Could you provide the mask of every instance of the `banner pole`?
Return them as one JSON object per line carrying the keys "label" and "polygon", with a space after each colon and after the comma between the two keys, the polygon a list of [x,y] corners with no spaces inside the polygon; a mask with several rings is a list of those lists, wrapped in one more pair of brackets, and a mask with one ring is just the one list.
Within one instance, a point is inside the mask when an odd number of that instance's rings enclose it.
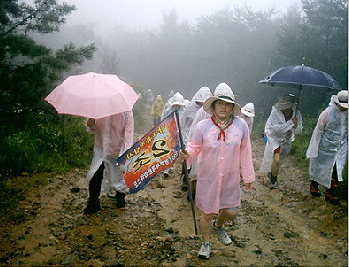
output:
{"label": "banner pole", "polygon": [[[183,162],[184,176],[187,183],[188,189],[189,194],[188,195],[191,206],[192,214],[194,222],[195,235],[198,235],[196,220],[195,214],[195,210],[193,198],[191,192],[191,185],[189,179],[188,171],[187,166],[187,162],[185,159]],[[176,122],[177,123],[179,139],[181,148],[184,152],[185,149],[185,145],[184,144],[180,126],[179,119],[178,109],[176,108],[174,112],[175,112]]]}

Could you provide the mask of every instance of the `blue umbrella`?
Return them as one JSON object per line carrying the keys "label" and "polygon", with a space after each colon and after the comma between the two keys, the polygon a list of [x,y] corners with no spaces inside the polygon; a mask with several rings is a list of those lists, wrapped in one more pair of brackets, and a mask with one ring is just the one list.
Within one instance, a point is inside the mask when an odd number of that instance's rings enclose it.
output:
{"label": "blue umbrella", "polygon": [[281,87],[296,88],[298,89],[297,104],[298,108],[300,93],[302,89],[311,88],[323,88],[331,90],[340,90],[341,88],[339,84],[332,76],[325,72],[303,65],[291,66],[283,67],[271,73],[267,77],[257,83],[270,85],[272,87],[277,86]]}

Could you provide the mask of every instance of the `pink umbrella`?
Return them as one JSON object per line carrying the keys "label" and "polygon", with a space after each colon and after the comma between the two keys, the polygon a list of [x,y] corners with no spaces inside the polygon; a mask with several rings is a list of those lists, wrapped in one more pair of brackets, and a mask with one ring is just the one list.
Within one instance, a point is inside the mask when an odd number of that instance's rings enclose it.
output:
{"label": "pink umbrella", "polygon": [[132,111],[134,103],[138,100],[139,96],[129,85],[118,78],[118,76],[111,74],[103,74],[91,72],[81,75],[73,75],[68,77],[49,94],[45,99],[49,103],[54,106],[58,113],[76,115],[89,118],[94,118],[96,119],[127,111]]}

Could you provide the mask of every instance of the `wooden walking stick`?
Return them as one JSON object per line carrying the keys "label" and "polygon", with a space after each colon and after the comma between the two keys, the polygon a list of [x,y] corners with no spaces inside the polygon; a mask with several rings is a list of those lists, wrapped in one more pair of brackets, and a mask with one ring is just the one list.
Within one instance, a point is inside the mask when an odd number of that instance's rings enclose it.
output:
{"label": "wooden walking stick", "polygon": [[[195,211],[194,203],[192,195],[190,192],[191,192],[191,185],[189,179],[189,177],[187,167],[187,163],[185,159],[183,163],[184,172],[184,176],[187,183],[188,189],[189,195],[188,193],[190,203],[191,205],[192,214],[194,222],[195,234],[196,235],[198,234],[196,222]],[[185,149],[185,145],[184,144],[180,126],[179,119],[178,109],[176,107],[175,112],[176,120],[178,129],[179,139],[181,148],[184,152]]]}

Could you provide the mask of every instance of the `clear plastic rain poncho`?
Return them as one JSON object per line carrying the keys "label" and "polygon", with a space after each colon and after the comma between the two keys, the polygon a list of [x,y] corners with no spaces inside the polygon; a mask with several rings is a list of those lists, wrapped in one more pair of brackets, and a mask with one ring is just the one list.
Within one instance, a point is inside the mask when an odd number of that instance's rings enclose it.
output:
{"label": "clear plastic rain poncho", "polygon": [[210,118],[200,121],[193,131],[192,138],[188,143],[186,149],[188,153],[188,165],[199,155],[202,156],[197,158],[198,162],[198,172],[196,192],[196,204],[198,208],[206,214],[213,213],[217,214],[220,209],[238,207],[241,202],[241,198],[240,183],[241,177],[246,184],[255,181],[255,176],[252,158],[252,151],[249,134],[248,126],[242,118],[235,117],[232,125],[225,129],[225,140],[222,138],[218,139],[221,129],[214,124]]}
{"label": "clear plastic rain poncho", "polygon": [[[267,136],[267,142],[265,147],[264,154],[259,172],[270,172],[273,159],[273,153],[276,148],[280,147],[280,158],[284,158],[290,151],[291,145],[295,138],[295,134],[300,134],[303,128],[302,123],[302,119],[301,112],[297,110],[297,120],[298,118],[297,128],[294,128],[294,125],[292,119],[286,121],[283,112],[273,106],[271,113],[269,117],[265,126],[265,132]],[[295,108],[293,107],[293,118],[295,115]]]}
{"label": "clear plastic rain poncho", "polygon": [[341,112],[335,103],[333,103],[333,97],[329,105],[320,115],[318,119],[318,122],[313,132],[312,136],[306,155],[310,160],[309,169],[310,179],[315,181],[323,185],[329,189],[331,185],[331,177],[334,165],[336,164],[337,175],[339,181],[342,181],[342,172],[347,161],[348,149],[348,110]]}
{"label": "clear plastic rain poncho", "polygon": [[197,112],[197,111],[203,106],[197,103],[203,103],[206,99],[212,95],[210,89],[207,87],[201,87],[195,94],[190,102],[186,107],[186,108],[181,117],[180,122],[181,129],[183,140],[186,145],[187,142],[189,137],[189,133],[195,116]]}
{"label": "clear plastic rain poncho", "polygon": [[250,102],[245,105],[245,106],[241,108],[241,112],[240,117],[244,119],[248,125],[250,134],[251,135],[253,127],[254,120],[255,114],[254,104],[251,102]]}
{"label": "clear plastic rain poncho", "polygon": [[166,103],[162,114],[161,119],[162,120],[172,113],[175,109],[177,107],[178,109],[179,117],[180,119],[185,109],[186,103],[186,102],[183,96],[178,92],[176,92]]}
{"label": "clear plastic rain poncho", "polygon": [[95,136],[94,143],[94,156],[88,173],[86,178],[87,185],[103,162],[105,167],[103,175],[102,188],[102,192],[108,193],[116,190],[116,191],[124,193],[128,190],[120,170],[116,164],[116,158],[119,156],[132,146],[133,142],[134,123],[133,118],[133,112],[124,112],[107,117],[98,119],[96,119],[94,128],[92,129],[87,126],[87,131],[94,132]]}
{"label": "clear plastic rain poncho", "polygon": [[[214,123],[212,117],[200,121],[192,131],[190,140],[187,145],[186,150],[188,154],[187,162],[190,164],[196,159],[198,164],[198,171],[196,191],[196,206],[202,211],[207,214],[213,213],[218,214],[220,209],[238,207],[241,203],[241,192],[240,185],[241,177],[246,184],[255,181],[255,175],[252,158],[252,151],[248,127],[245,121],[239,117],[234,117],[231,124],[223,130]],[[223,95],[233,95],[231,88],[227,85],[223,83],[216,88],[215,95],[218,94],[217,89],[221,90]],[[224,131],[224,138],[221,138],[222,131]],[[233,116],[239,115],[234,113]]]}

